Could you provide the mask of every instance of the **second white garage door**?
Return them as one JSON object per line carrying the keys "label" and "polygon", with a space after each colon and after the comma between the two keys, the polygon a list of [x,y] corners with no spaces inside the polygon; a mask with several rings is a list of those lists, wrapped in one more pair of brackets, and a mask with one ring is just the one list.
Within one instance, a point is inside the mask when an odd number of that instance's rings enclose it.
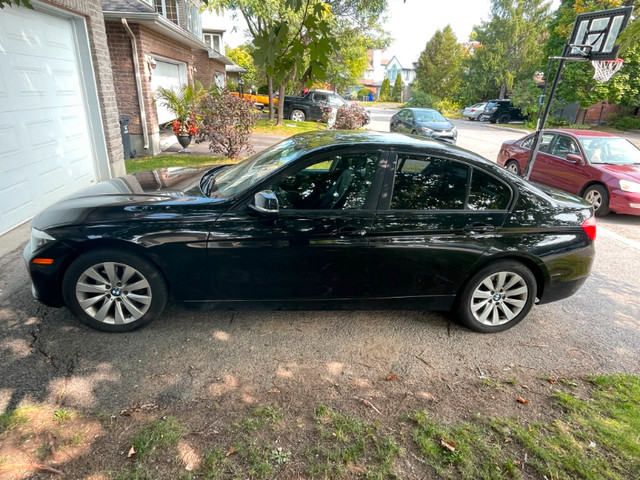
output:
{"label": "second white garage door", "polygon": [[[187,83],[186,63],[170,62],[156,58],[155,56],[156,66],[153,70],[151,84],[154,93],[160,87],[177,91]],[[156,101],[156,105],[158,118],[158,123],[161,125],[175,119],[175,115],[163,106],[160,101]]]}
{"label": "second white garage door", "polygon": [[92,142],[90,135],[73,25],[69,19],[22,8],[14,7],[0,10],[0,234],[22,223],[53,202],[95,181],[97,177]]}

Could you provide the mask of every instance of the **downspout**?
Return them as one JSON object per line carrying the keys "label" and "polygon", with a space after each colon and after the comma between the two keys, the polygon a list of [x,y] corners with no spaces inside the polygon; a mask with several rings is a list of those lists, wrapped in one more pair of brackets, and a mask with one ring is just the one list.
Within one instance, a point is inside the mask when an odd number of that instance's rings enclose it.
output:
{"label": "downspout", "polygon": [[131,39],[131,43],[133,55],[134,69],[137,90],[139,102],[141,124],[142,128],[144,144],[144,149],[149,149],[149,139],[146,121],[146,110],[145,110],[139,63],[137,46],[135,37],[127,22],[126,18],[122,18],[121,20]]}

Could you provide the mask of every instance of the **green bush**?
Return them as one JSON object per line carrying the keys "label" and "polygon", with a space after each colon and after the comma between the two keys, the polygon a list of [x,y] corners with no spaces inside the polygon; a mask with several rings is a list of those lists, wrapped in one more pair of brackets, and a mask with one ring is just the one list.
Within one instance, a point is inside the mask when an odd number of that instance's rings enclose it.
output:
{"label": "green bush", "polygon": [[405,107],[412,108],[433,108],[437,101],[438,100],[431,95],[417,90],[412,92],[412,96],[409,100],[405,105]]}
{"label": "green bush", "polygon": [[368,94],[375,93],[370,90],[370,89],[363,87],[357,92],[358,97],[364,97],[364,96],[368,97],[370,95]]}
{"label": "green bush", "polygon": [[400,73],[397,73],[392,92],[392,100],[396,102],[397,102],[401,101],[403,86],[402,78]]}
{"label": "green bush", "polygon": [[459,116],[462,108],[460,104],[449,99],[443,99],[436,102],[435,103],[433,108],[439,111],[446,116]]}
{"label": "green bush", "polygon": [[390,82],[388,78],[385,78],[382,83],[378,100],[381,101],[388,101],[391,99],[390,86]]}
{"label": "green bush", "polygon": [[632,130],[640,129],[640,117],[629,116],[618,119],[614,124],[614,127],[619,130],[625,131],[627,130],[634,129]]}

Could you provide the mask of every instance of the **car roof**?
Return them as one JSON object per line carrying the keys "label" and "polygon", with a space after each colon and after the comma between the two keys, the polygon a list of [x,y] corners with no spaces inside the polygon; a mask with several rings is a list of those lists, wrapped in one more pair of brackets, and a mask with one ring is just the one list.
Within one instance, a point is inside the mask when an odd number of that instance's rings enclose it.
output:
{"label": "car roof", "polygon": [[405,110],[416,111],[425,111],[441,113],[438,110],[430,108],[416,108],[413,107],[409,108],[405,108]]}
{"label": "car roof", "polygon": [[572,135],[576,137],[619,137],[616,135],[610,134],[610,133],[592,130],[572,129],[545,129],[545,133],[563,133]]}

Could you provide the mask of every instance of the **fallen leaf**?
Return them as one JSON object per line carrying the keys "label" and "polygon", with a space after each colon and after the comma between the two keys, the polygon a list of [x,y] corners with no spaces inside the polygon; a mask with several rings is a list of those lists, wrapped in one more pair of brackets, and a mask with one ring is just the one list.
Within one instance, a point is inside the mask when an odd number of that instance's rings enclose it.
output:
{"label": "fallen leaf", "polygon": [[398,379],[396,378],[398,378],[396,374],[392,374],[387,377],[386,378],[387,381],[394,381]]}
{"label": "fallen leaf", "polygon": [[132,445],[127,455],[127,458],[129,458],[133,456],[136,452],[133,446]]}
{"label": "fallen leaf", "polygon": [[550,378],[548,379],[549,383],[554,384],[556,383],[556,379]]}
{"label": "fallen leaf", "polygon": [[362,475],[366,474],[366,471],[364,467],[355,464],[351,462],[348,462],[346,466],[349,471],[356,474]]}
{"label": "fallen leaf", "polygon": [[451,441],[447,441],[443,439],[441,439],[441,446],[452,452],[454,452],[456,448],[456,444],[455,443]]}
{"label": "fallen leaf", "polygon": [[278,388],[274,387],[272,388],[267,392],[270,393],[280,393],[280,390]]}
{"label": "fallen leaf", "polygon": [[236,450],[234,446],[231,446],[226,454],[227,457],[234,453],[235,451]]}
{"label": "fallen leaf", "polygon": [[528,404],[529,402],[529,401],[521,397],[518,397],[516,400],[520,403],[524,404]]}

